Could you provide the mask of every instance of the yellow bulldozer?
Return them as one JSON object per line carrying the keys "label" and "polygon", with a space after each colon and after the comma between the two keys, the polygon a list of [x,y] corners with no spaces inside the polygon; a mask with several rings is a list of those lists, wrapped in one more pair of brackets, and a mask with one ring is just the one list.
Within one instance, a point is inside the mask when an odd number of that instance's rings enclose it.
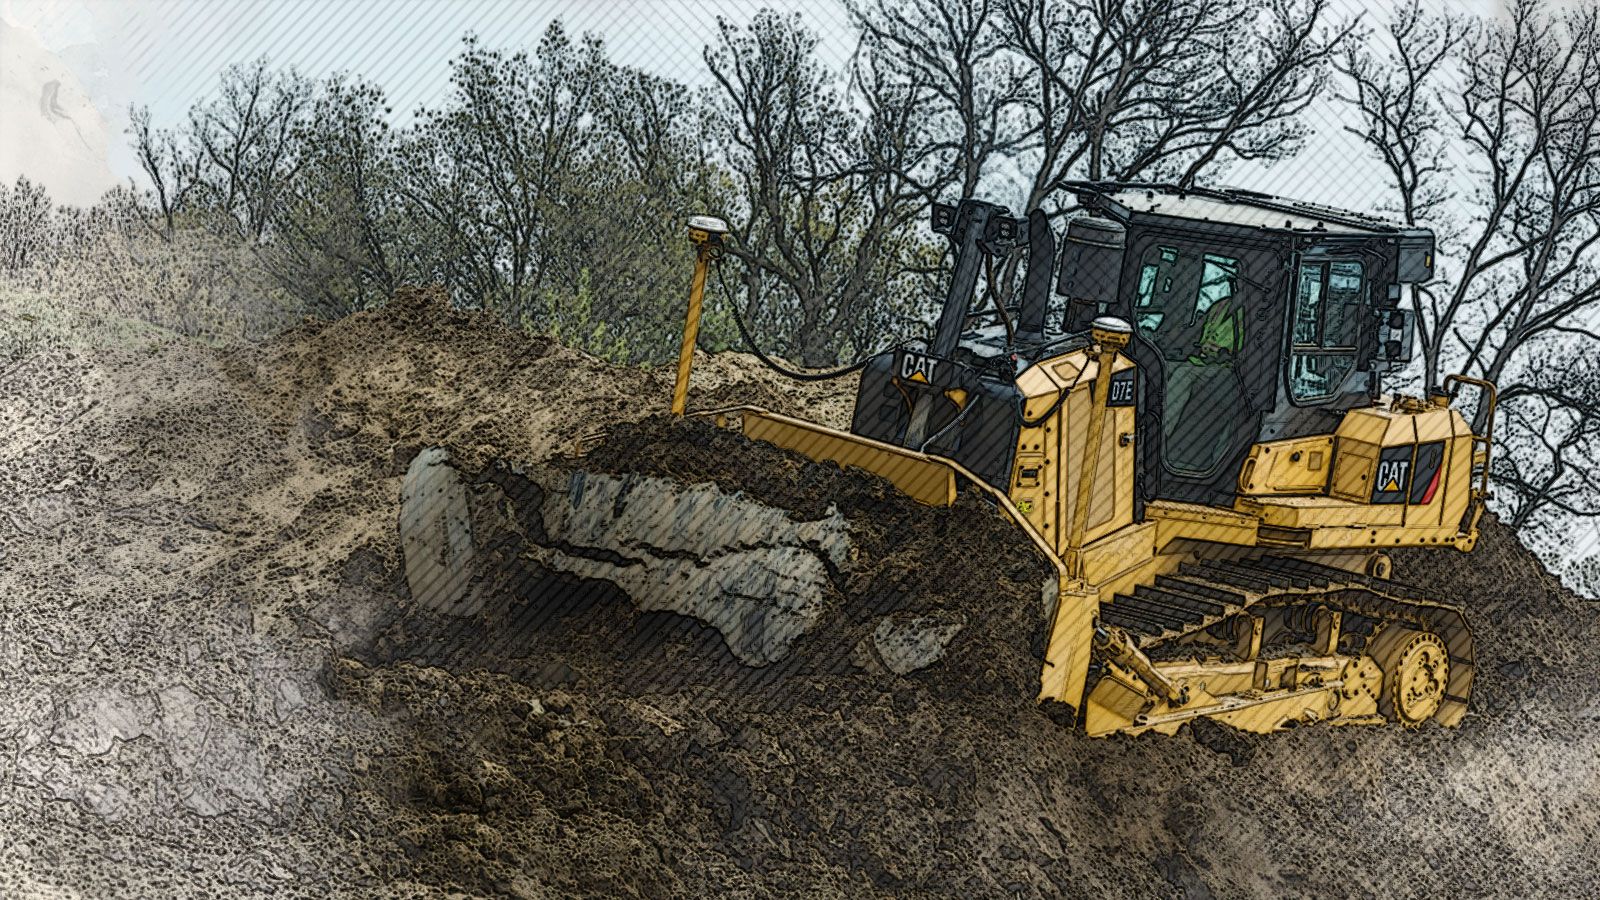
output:
{"label": "yellow bulldozer", "polygon": [[[983,493],[1056,567],[1038,697],[1070,705],[1088,734],[1172,732],[1202,716],[1248,731],[1268,732],[1303,724],[1459,724],[1468,707],[1474,672],[1473,638],[1461,609],[1423,598],[1391,579],[1393,548],[1473,549],[1487,494],[1496,389],[1488,382],[1455,375],[1420,398],[1385,394],[1382,379],[1410,361],[1413,321],[1400,292],[1433,276],[1434,235],[1349,212],[1245,191],[1081,182],[1068,185],[1080,209],[1059,240],[1042,212],[1022,217],[975,198],[933,208],[932,229],[949,240],[953,262],[947,294],[931,340],[875,356],[863,367],[849,432],[747,406],[701,412],[751,438],[881,476],[922,504],[949,505],[969,486]],[[723,250],[724,225],[699,216],[689,223],[699,254],[673,407],[683,414],[706,271]],[[1025,258],[1017,301],[979,290],[979,272]],[[1479,435],[1454,404],[1465,387],[1478,407]]]}

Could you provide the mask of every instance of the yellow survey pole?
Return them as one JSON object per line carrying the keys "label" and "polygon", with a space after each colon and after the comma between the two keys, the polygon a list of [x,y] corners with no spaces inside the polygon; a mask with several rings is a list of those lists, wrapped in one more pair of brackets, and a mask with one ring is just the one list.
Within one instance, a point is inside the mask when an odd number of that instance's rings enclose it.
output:
{"label": "yellow survey pole", "polygon": [[707,216],[690,217],[688,224],[690,241],[697,247],[697,256],[680,352],[671,410],[674,415],[682,416],[686,413],[688,387],[694,350],[696,345],[702,311],[704,287],[710,262],[720,250],[723,236],[729,228],[722,220]]}
{"label": "yellow survey pole", "polygon": [[1091,336],[1098,346],[1098,361],[1082,468],[1079,477],[1068,548],[1071,575],[1080,580],[1084,574],[1082,551],[1087,528],[1089,503],[1093,481],[1097,474],[1103,424],[1108,402],[1113,363],[1119,351],[1126,347],[1131,338],[1132,329],[1125,321],[1110,317],[1100,317],[1091,322]]}

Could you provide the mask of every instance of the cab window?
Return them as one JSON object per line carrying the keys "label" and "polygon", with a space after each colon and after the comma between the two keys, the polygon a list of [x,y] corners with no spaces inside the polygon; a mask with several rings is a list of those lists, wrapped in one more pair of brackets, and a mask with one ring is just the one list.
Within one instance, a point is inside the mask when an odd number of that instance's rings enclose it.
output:
{"label": "cab window", "polygon": [[1291,343],[1290,388],[1292,399],[1302,403],[1328,399],[1335,395],[1355,364],[1364,289],[1364,272],[1360,262],[1352,260],[1304,261],[1299,268]]}
{"label": "cab window", "polygon": [[1233,368],[1244,343],[1245,318],[1240,259],[1194,248],[1156,245],[1143,252],[1134,304],[1135,323],[1142,338],[1154,346],[1162,358],[1162,426],[1161,457],[1167,470],[1187,477],[1209,477],[1236,446],[1242,429],[1241,418],[1230,413],[1242,405],[1240,378]]}
{"label": "cab window", "polygon": [[1136,315],[1140,329],[1149,332],[1157,331],[1165,318],[1168,304],[1174,289],[1174,282],[1179,254],[1175,248],[1157,246],[1145,251],[1138,287]]}
{"label": "cab window", "polygon": [[1195,305],[1190,318],[1190,325],[1201,321],[1218,301],[1224,301],[1224,307],[1228,306],[1237,290],[1239,262],[1235,259],[1214,254],[1204,254],[1202,276],[1197,293]]}

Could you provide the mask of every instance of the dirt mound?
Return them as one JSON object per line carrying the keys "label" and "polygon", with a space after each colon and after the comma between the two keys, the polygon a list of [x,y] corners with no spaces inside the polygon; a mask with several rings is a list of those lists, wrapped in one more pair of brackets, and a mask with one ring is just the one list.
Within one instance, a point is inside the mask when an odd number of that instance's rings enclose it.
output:
{"label": "dirt mound", "polygon": [[[457,466],[455,476],[471,486],[469,539],[481,549],[464,579],[480,599],[440,611],[420,603],[373,642],[374,658],[461,662],[448,635],[467,629],[479,664],[535,680],[603,690],[620,678],[633,690],[694,686],[730,698],[748,696],[753,680],[770,699],[796,676],[919,674],[948,697],[992,696],[1003,703],[1032,702],[1042,655],[1045,585],[1054,586],[1054,570],[1029,541],[975,492],[947,510],[920,506],[878,478],[810,460],[700,421],[654,417],[614,426],[585,454],[559,456],[532,467],[500,459],[479,472]],[[633,538],[601,547],[576,547],[578,525],[558,532],[548,520],[548,495],[587,492],[605,532],[617,529],[619,507],[645,508]],[[814,607],[790,628],[791,619],[811,583],[748,587],[741,576],[765,566],[790,574],[808,562],[818,574]],[[737,570],[712,587],[701,608],[685,602],[692,580],[726,563]],[[709,529],[708,542],[721,552],[659,546],[676,530]],[[559,655],[529,649],[554,638],[562,643]],[[668,653],[674,633],[687,638],[694,647]],[[954,547],[972,564],[950,565]],[[797,530],[791,547],[774,531]],[[413,580],[412,594],[438,583]],[[686,504],[680,485],[697,493]],[[661,506],[681,506],[663,518]]]}
{"label": "dirt mound", "polygon": [[[0,705],[0,893],[114,895],[698,896],[715,895],[1234,896],[1595,894],[1592,853],[1599,844],[1600,669],[1595,608],[1563,592],[1512,537],[1490,521],[1478,552],[1401,554],[1397,573],[1467,607],[1482,661],[1473,710],[1461,729],[1309,728],[1261,739],[1193,728],[1173,738],[1087,740],[1030,700],[1040,561],[994,513],[970,497],[948,511],[914,507],[872,479],[813,464],[707,426],[662,419],[672,373],[616,368],[413,293],[388,309],[302,327],[262,345],[217,352],[176,340],[85,356],[50,350],[22,360],[0,385],[0,661],[9,677]],[[854,551],[825,573],[817,621],[778,663],[755,668],[735,657],[723,632],[671,611],[644,612],[617,586],[529,565],[498,601],[469,617],[439,614],[411,605],[398,525],[403,473],[425,447],[445,449],[474,492],[506,494],[531,473],[698,481],[809,523],[839,513]],[[716,356],[696,368],[695,407],[747,402],[841,421],[851,386],[798,390],[737,357]],[[897,675],[874,640],[881,624],[943,617],[962,623],[937,663]]]}
{"label": "dirt mound", "polygon": [[850,560],[835,574],[838,604],[822,627],[810,632],[795,657],[826,672],[845,670],[848,654],[856,654],[856,664],[876,672],[885,660],[862,659],[884,622],[945,621],[958,629],[938,665],[928,667],[931,685],[948,696],[1030,699],[1037,689],[1037,672],[1043,656],[1043,584],[1053,584],[1054,570],[1023,535],[974,491],[948,510],[918,506],[882,480],[854,470],[846,472],[700,422],[658,418],[616,427],[603,443],[581,459],[559,460],[563,466],[615,473],[654,475],[682,483],[711,482],[735,489],[754,500],[812,520],[836,509],[850,524],[854,545]]}
{"label": "dirt mound", "polygon": [[[574,449],[580,440],[607,425],[666,411],[675,371],[613,366],[544,338],[507,330],[495,316],[453,309],[440,291],[404,288],[389,306],[330,323],[310,322],[261,345],[233,350],[224,356],[227,375],[268,421],[301,425],[313,441],[332,443],[361,433],[384,438],[389,462],[401,470],[422,445],[448,445],[469,464],[500,455],[533,461]],[[708,410],[747,402],[786,412],[820,406],[836,420],[848,414],[848,400],[841,402],[840,393],[853,395],[853,381],[790,387],[744,356],[698,354],[690,407]]]}

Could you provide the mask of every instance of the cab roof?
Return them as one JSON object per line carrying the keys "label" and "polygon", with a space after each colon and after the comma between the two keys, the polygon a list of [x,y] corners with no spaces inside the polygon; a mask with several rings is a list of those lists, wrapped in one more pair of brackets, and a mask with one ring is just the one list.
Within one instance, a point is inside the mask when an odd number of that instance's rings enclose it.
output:
{"label": "cab roof", "polygon": [[1360,213],[1235,188],[1213,189],[1195,188],[1181,189],[1174,185],[1078,182],[1068,182],[1064,186],[1076,193],[1080,205],[1127,225],[1135,222],[1157,224],[1159,219],[1174,219],[1238,227],[1280,234],[1363,236],[1394,236],[1419,230],[1409,229]]}

